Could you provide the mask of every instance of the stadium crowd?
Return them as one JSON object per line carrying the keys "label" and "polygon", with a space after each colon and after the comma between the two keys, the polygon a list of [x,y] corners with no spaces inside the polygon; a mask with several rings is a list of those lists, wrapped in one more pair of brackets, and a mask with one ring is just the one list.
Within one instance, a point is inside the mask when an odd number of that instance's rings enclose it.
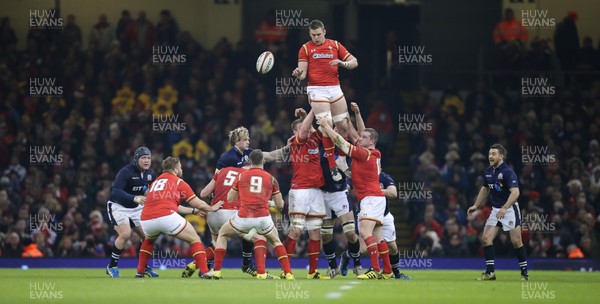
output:
{"label": "stadium crowd", "polygon": [[[134,20],[126,10],[114,26],[104,14],[92,29],[80,29],[74,15],[68,15],[63,30],[31,29],[26,37],[17,37],[11,28],[9,18],[4,18],[0,27],[0,156],[0,236],[2,257],[38,256],[59,257],[107,257],[115,236],[106,218],[106,204],[116,172],[131,160],[134,149],[144,144],[152,148],[153,170],[158,173],[160,161],[170,155],[181,158],[184,166],[184,177],[197,193],[209,182],[219,155],[228,149],[227,132],[243,124],[250,130],[251,146],[270,151],[283,146],[291,135],[290,125],[295,107],[306,107],[306,96],[276,94],[276,77],[288,77],[296,61],[295,47],[283,42],[273,49],[278,62],[271,74],[260,78],[255,75],[256,41],[245,41],[234,44],[223,38],[212,50],[200,44],[181,28],[169,11],[164,10],[155,23],[141,11]],[[581,88],[574,81],[553,100],[525,101],[493,90],[480,83],[465,97],[452,89],[445,91],[441,101],[433,100],[425,89],[420,93],[419,111],[432,119],[436,128],[430,133],[411,136],[413,180],[424,183],[435,193],[430,203],[410,203],[414,246],[430,255],[461,256],[480,255],[477,237],[490,210],[486,209],[469,218],[465,212],[481,185],[481,174],[487,165],[486,150],[492,142],[500,142],[509,149],[508,162],[516,168],[521,188],[520,204],[524,215],[542,215],[555,229],[524,234],[530,256],[569,256],[578,249],[586,257],[599,257],[597,216],[600,210],[600,88],[591,85]],[[371,109],[363,105],[368,125],[380,131],[380,144],[391,149],[394,145],[396,131],[384,106],[375,103]],[[520,156],[521,145],[548,146],[556,161],[546,164],[522,164]],[[179,45],[179,54],[186,54],[186,61],[178,66],[155,61],[153,45]],[[30,78],[55,78],[63,93],[38,96],[30,92]],[[288,192],[291,173],[289,165],[280,163],[269,167],[269,172],[279,180],[283,194]],[[356,79],[342,77],[342,86],[348,100],[355,101]],[[136,256],[139,241],[134,235],[121,256]],[[198,232],[209,238],[203,218],[190,216]],[[17,39],[27,40],[25,50],[16,50]],[[180,242],[167,246],[185,251]],[[500,240],[510,249],[510,243],[504,235]],[[88,44],[82,45],[82,35],[88,34]],[[532,45],[532,56],[541,52]]]}

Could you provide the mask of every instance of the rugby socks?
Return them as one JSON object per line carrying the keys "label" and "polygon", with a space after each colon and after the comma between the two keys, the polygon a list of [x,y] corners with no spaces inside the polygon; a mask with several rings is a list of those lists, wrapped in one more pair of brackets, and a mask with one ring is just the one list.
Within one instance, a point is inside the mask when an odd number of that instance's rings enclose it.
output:
{"label": "rugby socks", "polygon": [[336,167],[336,165],[334,153],[334,148],[335,146],[333,141],[330,137],[323,136],[322,141],[327,159],[330,170],[331,169]]}
{"label": "rugby socks", "polygon": [[143,274],[147,265],[149,258],[152,256],[153,252],[154,242],[147,239],[145,240],[144,240],[141,246],[139,254],[139,259],[137,269],[137,273]]}
{"label": "rugby socks", "polygon": [[252,262],[251,258],[254,244],[253,243],[246,240],[242,240],[242,252],[243,260],[242,265],[247,266],[251,266]]}
{"label": "rugby socks", "polygon": [[297,240],[295,240],[291,238],[288,236],[285,241],[285,248],[287,253],[288,259],[290,262],[291,264],[291,259],[295,252],[296,244]]}
{"label": "rugby socks", "polygon": [[354,267],[356,267],[361,266],[360,255],[360,243],[358,240],[354,243],[352,243],[348,242],[348,249],[347,254],[353,259],[354,263]]}
{"label": "rugby socks", "polygon": [[332,240],[330,242],[326,243],[323,244],[323,250],[325,254],[325,256],[328,262],[329,267],[333,269],[333,268],[337,268],[336,253],[337,244]]}
{"label": "rugby socks", "polygon": [[217,271],[221,270],[223,261],[226,251],[225,249],[221,248],[217,248],[215,249],[214,260],[214,270]]}
{"label": "rugby socks", "polygon": [[257,240],[254,244],[254,252],[258,274],[264,274],[266,270],[266,265],[265,267],[266,262],[267,244],[265,240]]}
{"label": "rugby socks", "polygon": [[108,267],[112,268],[118,266],[118,263],[122,249],[118,249],[115,242],[114,244],[113,242],[113,247],[111,255],[111,259],[109,264]]}
{"label": "rugby socks", "polygon": [[191,245],[192,257],[193,257],[197,267],[199,268],[201,273],[205,273],[209,272],[206,259],[206,253],[204,249],[204,247],[200,241],[196,242]]}
{"label": "rugby socks", "polygon": [[369,236],[369,237],[365,239],[366,248],[370,258],[371,262],[371,267],[374,271],[379,272],[381,271],[378,258],[378,246],[374,237],[375,236]]}
{"label": "rugby socks", "polygon": [[399,276],[400,272],[400,260],[399,253],[394,254],[396,255],[390,255],[390,261],[392,269],[393,272],[395,276]]}
{"label": "rugby socks", "polygon": [[494,249],[493,245],[488,245],[490,246],[483,246],[484,251],[484,255],[486,262],[486,274],[490,274],[494,272]]}
{"label": "rugby socks", "polygon": [[309,240],[308,245],[309,268],[309,269],[308,273],[311,274],[315,272],[318,266],[318,260],[320,252],[320,246],[321,248],[320,241],[318,240]]}
{"label": "rugby socks", "polygon": [[288,253],[287,253],[285,248],[283,245],[279,245],[274,247],[274,251],[282,267],[282,269],[285,274],[293,272],[291,270],[290,261],[288,257]]}
{"label": "rugby socks", "polygon": [[521,274],[527,274],[527,268],[526,251],[524,246],[522,246],[520,247],[515,249],[519,263],[519,266],[521,270]]}
{"label": "rugby socks", "polygon": [[386,274],[390,274],[392,273],[392,269],[390,261],[389,250],[386,242],[385,241],[381,241],[378,245],[378,252],[383,264],[383,273]]}
{"label": "rugby socks", "polygon": [[206,248],[206,257],[207,261],[215,259],[214,258],[214,252],[215,248],[214,245],[210,245],[212,246]]}

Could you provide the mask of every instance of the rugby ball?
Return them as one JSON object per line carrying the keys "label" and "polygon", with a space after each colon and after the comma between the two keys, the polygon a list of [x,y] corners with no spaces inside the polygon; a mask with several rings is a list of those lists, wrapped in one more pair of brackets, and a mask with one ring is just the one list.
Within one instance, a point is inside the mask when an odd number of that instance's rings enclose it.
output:
{"label": "rugby ball", "polygon": [[258,58],[256,64],[256,69],[259,73],[264,74],[268,73],[272,68],[274,64],[274,55],[269,51],[264,51]]}

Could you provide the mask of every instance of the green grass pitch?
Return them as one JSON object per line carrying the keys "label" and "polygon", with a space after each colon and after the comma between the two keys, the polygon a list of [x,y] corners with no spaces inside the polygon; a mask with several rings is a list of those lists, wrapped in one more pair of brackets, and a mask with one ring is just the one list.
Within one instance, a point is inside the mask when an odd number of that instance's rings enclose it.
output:
{"label": "green grass pitch", "polygon": [[[477,282],[479,271],[443,271],[425,270],[404,272],[413,277],[413,281],[392,280],[359,281],[351,273],[346,277],[339,276],[332,280],[306,280],[306,270],[295,269],[296,281],[275,280],[259,281],[236,269],[224,269],[222,280],[201,280],[196,276],[186,279],[180,278],[180,270],[159,271],[160,278],[133,279],[135,269],[121,269],[122,279],[112,279],[105,275],[104,269],[0,269],[0,286],[2,303],[159,303],[325,303],[363,303],[367,304],[390,303],[557,303],[599,303],[600,293],[600,273],[589,272],[532,271],[530,281],[520,281],[519,271],[497,271],[498,281]],[[274,274],[279,274],[277,270],[270,270]]]}

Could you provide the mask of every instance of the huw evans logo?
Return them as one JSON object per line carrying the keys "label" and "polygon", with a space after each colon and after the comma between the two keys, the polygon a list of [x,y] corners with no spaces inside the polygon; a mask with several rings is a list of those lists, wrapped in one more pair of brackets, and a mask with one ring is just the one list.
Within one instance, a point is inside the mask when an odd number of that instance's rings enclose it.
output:
{"label": "huw evans logo", "polygon": [[46,78],[29,78],[29,95],[33,97],[62,97],[63,93],[63,87],[57,84],[56,78],[50,78],[44,77]]}
{"label": "huw evans logo", "polygon": [[307,90],[306,86],[303,86],[301,80],[294,77],[295,78],[276,78],[275,81],[276,87],[275,93],[280,96],[287,97],[292,97],[303,96],[307,95]]}
{"label": "huw evans logo", "polygon": [[29,23],[30,29],[35,30],[62,30],[63,24],[64,23],[62,18],[58,17],[58,14],[56,10],[29,10]]}
{"label": "huw evans logo", "polygon": [[521,20],[522,26],[530,30],[543,30],[554,29],[556,25],[556,19],[548,16],[548,10],[521,10]]}
{"label": "huw evans logo", "polygon": [[158,46],[153,46],[152,51],[152,62],[156,65],[183,65],[187,63],[187,58],[186,54],[180,54],[179,46],[163,45]]}
{"label": "huw evans logo", "polygon": [[277,27],[283,27],[289,29],[306,29],[310,23],[309,18],[302,17],[302,10],[275,10],[275,23]]}
{"label": "huw evans logo", "polygon": [[534,78],[526,77],[521,77],[521,96],[524,98],[543,98],[554,97],[556,94],[556,90],[555,86],[549,83],[549,77],[538,77]]}
{"label": "huw evans logo", "polygon": [[424,114],[399,114],[399,131],[402,133],[428,133],[432,131],[433,127],[431,122],[426,122],[425,119],[426,118]]}
{"label": "huw evans logo", "polygon": [[400,65],[408,66],[409,65],[431,65],[433,62],[432,55],[425,52],[425,46],[399,46],[398,52],[399,56],[398,60]]}
{"label": "huw evans logo", "polygon": [[556,162],[556,156],[549,152],[548,146],[521,146],[522,160],[523,165],[554,165]]}

